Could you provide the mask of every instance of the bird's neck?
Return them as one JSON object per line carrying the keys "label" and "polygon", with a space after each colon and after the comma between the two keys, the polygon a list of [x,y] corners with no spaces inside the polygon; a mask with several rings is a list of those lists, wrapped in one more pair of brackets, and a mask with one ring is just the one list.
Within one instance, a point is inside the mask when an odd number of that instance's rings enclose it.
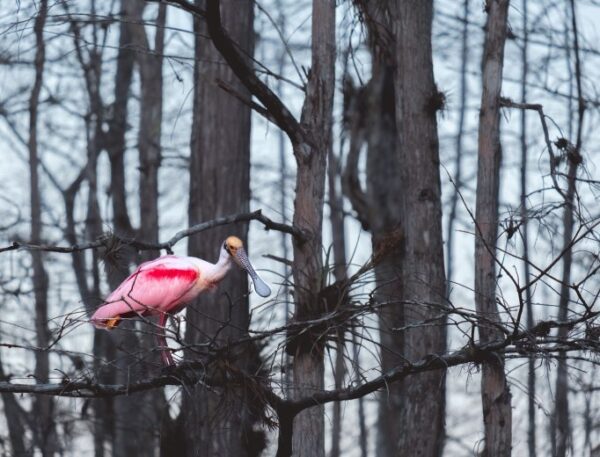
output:
{"label": "bird's neck", "polygon": [[232,265],[231,257],[228,255],[226,256],[221,256],[217,263],[213,264],[213,267],[210,272],[207,279],[213,283],[217,283],[221,281],[229,271]]}

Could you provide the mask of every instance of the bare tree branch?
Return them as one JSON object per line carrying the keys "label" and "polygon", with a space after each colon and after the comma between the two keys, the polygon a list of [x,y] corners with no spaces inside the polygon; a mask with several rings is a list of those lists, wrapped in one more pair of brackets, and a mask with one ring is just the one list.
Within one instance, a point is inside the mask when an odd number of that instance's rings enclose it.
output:
{"label": "bare tree branch", "polygon": [[306,137],[300,124],[281,100],[266,84],[257,77],[253,69],[247,65],[246,61],[221,23],[220,6],[220,0],[208,0],[206,10],[200,8],[185,0],[173,0],[168,2],[178,6],[182,9],[196,15],[200,15],[206,19],[210,35],[214,45],[221,54],[236,75],[248,90],[259,99],[275,121],[279,128],[284,130],[294,145],[300,145],[307,141]]}
{"label": "bare tree branch", "polygon": [[13,250],[22,249],[34,251],[41,251],[61,253],[69,253],[98,248],[105,246],[109,239],[116,239],[120,242],[131,246],[139,250],[148,250],[163,249],[170,253],[173,246],[185,238],[218,226],[227,225],[242,221],[256,220],[262,223],[266,230],[274,230],[289,234],[295,237],[302,242],[307,239],[307,235],[302,231],[295,227],[273,221],[262,214],[262,210],[258,210],[253,212],[226,216],[198,224],[175,234],[172,238],[164,242],[156,243],[149,243],[142,241],[121,237],[115,234],[106,235],[94,241],[81,244],[76,244],[69,246],[61,246],[18,241],[14,241],[11,245],[5,246],[0,248],[0,253]]}
{"label": "bare tree branch", "polygon": [[544,113],[542,104],[522,103],[515,102],[505,97],[501,97],[500,101],[500,105],[505,107],[521,109],[522,110],[530,110],[538,112],[540,119],[549,156],[550,172],[554,187],[561,196],[566,199],[566,195],[559,185],[556,178],[556,164],[557,162],[549,135],[549,132],[546,120],[546,116]]}

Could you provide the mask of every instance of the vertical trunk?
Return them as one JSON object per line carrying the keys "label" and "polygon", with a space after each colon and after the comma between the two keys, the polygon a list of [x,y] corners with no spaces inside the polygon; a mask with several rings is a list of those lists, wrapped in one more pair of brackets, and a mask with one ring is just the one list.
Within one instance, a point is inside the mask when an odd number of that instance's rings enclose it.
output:
{"label": "vertical trunk", "polygon": [[[400,294],[395,256],[379,256],[387,242],[398,228],[401,221],[398,197],[400,191],[399,166],[394,153],[397,139],[394,76],[394,53],[386,39],[392,34],[392,24],[384,1],[358,3],[367,19],[372,60],[372,76],[366,88],[365,101],[357,100],[354,104],[352,116],[359,116],[354,121],[353,132],[364,128],[368,149],[366,161],[367,171],[367,185],[364,197],[365,204],[363,210],[353,202],[353,207],[357,210],[364,225],[368,226],[372,233],[372,251],[378,258],[375,269],[377,287],[376,298],[378,302],[392,301]],[[380,398],[377,434],[377,446],[380,457],[395,457],[399,436],[404,432],[400,429],[398,409],[401,402],[399,386],[394,384]],[[382,372],[401,364],[401,337],[390,332],[390,321],[399,324],[401,309],[383,309],[380,318],[380,336],[383,348],[390,348],[381,351]],[[360,149],[360,132],[357,145],[351,145],[348,160],[355,149]],[[366,105],[366,119],[361,120],[363,105]]]}
{"label": "vertical trunk", "polygon": [[[80,174],[67,189],[63,191],[63,196],[65,207],[65,212],[66,226],[64,232],[65,238],[70,245],[76,245],[78,242],[75,225],[75,218],[74,214],[75,208],[75,199],[84,177],[83,170]],[[90,292],[87,280],[85,258],[85,254],[81,252],[73,252],[71,255],[73,270],[76,280],[77,287],[81,298],[89,313],[93,312],[94,307],[90,300],[91,299]]]}
{"label": "vertical trunk", "polygon": [[[106,145],[111,165],[111,191],[115,233],[131,238],[135,233],[131,225],[126,203],[125,169],[124,158],[126,148],[125,137],[127,126],[127,105],[136,55],[131,48],[136,45],[136,31],[138,34],[145,3],[141,1],[123,1],[119,43],[120,47],[115,78],[115,98],[113,108],[113,118],[109,121],[110,129],[107,135]],[[155,415],[156,411],[155,398],[151,392],[131,395],[113,400],[114,419],[111,424],[113,428],[113,456],[120,457],[134,455],[148,457],[156,455],[159,449],[157,438],[159,425]],[[140,340],[135,333],[136,323],[132,321],[121,324],[117,330],[109,334],[115,346],[121,350],[116,355],[116,364],[115,382],[125,384],[137,377],[149,377],[150,365],[140,362],[135,355],[140,348]],[[108,251],[105,261],[109,286],[114,290],[129,273],[129,266],[135,259],[135,251],[128,247],[122,246],[112,252]]]}
{"label": "vertical trunk", "polygon": [[[524,275],[524,282],[528,282],[530,277],[528,225],[527,194],[527,164],[528,156],[527,133],[527,110],[521,110],[521,133],[520,137],[521,149],[521,166],[520,175],[521,181],[520,214],[522,226]],[[536,393],[535,370],[535,358],[532,354],[528,361],[528,377],[527,384],[528,406],[528,428],[527,437],[529,457],[536,457],[536,412],[535,397]],[[523,30],[523,40],[521,58],[522,69],[521,84],[521,102],[526,104],[527,100],[528,58],[528,0],[523,0],[522,4],[523,20],[522,24]],[[525,298],[527,317],[527,328],[533,328],[534,321],[531,291],[528,287],[525,291]]]}
{"label": "vertical trunk", "polygon": [[[136,41],[143,51],[138,55],[141,84],[140,117],[138,141],[140,169],[140,207],[141,223],[139,231],[140,238],[147,242],[158,242],[159,234],[158,203],[158,172],[161,160],[162,95],[163,83],[162,71],[164,47],[164,38],[166,15],[166,4],[160,4],[158,10],[154,50],[149,45],[144,26],[140,25],[135,28],[136,34]],[[149,251],[143,253],[143,260],[148,260],[158,257],[159,251]]]}
{"label": "vertical trunk", "polygon": [[[86,65],[82,64],[87,75],[90,114],[86,117],[87,147],[87,162],[85,172],[85,177],[88,185],[85,230],[87,240],[95,240],[102,235],[102,221],[98,199],[98,186],[97,177],[99,146],[104,108],[100,96],[100,84],[101,70],[100,55],[95,48],[91,53],[90,62]],[[94,399],[92,402],[96,415],[94,427],[95,457],[103,457],[108,428],[111,421],[110,412],[112,403],[110,399]],[[111,348],[110,337],[104,332],[94,329],[94,368],[103,381],[115,380],[107,376],[101,368],[101,357],[110,355]],[[92,282],[91,297],[100,297],[99,253],[93,249],[91,270],[92,276]],[[83,267],[79,263],[84,260],[83,254],[73,253],[73,265],[74,269]],[[68,209],[72,216],[76,187],[67,198]],[[90,314],[93,312],[96,303],[90,301],[88,297],[82,297]],[[76,275],[86,274],[84,269]]]}
{"label": "vertical trunk", "polygon": [[[574,0],[570,0],[570,10],[573,38],[573,47],[575,55],[575,79],[577,87],[578,105],[577,136],[575,145],[568,143],[565,149],[568,164],[567,181],[568,185],[565,200],[563,220],[563,246],[565,250],[563,258],[563,267],[560,290],[558,320],[565,321],[569,318],[569,306],[571,282],[572,256],[571,242],[575,221],[575,205],[577,169],[582,160],[581,153],[583,120],[585,112],[585,102],[583,98],[576,11]],[[555,402],[555,410],[553,420],[553,431],[556,443],[554,451],[557,457],[562,457],[566,456],[571,446],[571,427],[569,415],[569,402],[568,395],[569,387],[567,357],[566,352],[561,351],[558,356]],[[559,339],[567,338],[569,330],[565,328],[559,328],[557,335]]]}
{"label": "vertical trunk", "polygon": [[[330,212],[330,220],[332,232],[333,248],[334,279],[341,287],[347,279],[347,272],[346,268],[347,262],[345,249],[346,245],[342,194],[338,190],[338,184],[340,172],[338,161],[332,149],[328,150],[328,192]],[[345,373],[344,353],[345,345],[345,333],[343,328],[339,327],[336,332],[334,375],[335,390],[343,388]],[[341,402],[333,402],[332,431],[332,444],[330,457],[340,457],[340,446],[342,425]],[[334,303],[338,306],[345,305],[344,300],[340,303]]]}
{"label": "vertical trunk", "polygon": [[117,58],[117,66],[115,75],[114,100],[112,107],[112,117],[108,120],[109,130],[106,135],[105,146],[109,156],[111,173],[110,189],[114,223],[114,230],[119,234],[125,236],[133,236],[133,229],[129,217],[126,200],[124,156],[126,148],[125,141],[127,126],[127,108],[135,58],[135,53],[131,48],[133,44],[133,21],[139,6],[138,2],[129,2],[122,0],[121,7],[121,14],[122,20],[119,27],[119,52]]}
{"label": "vertical trunk", "polygon": [[[312,23],[312,56],[311,69],[301,121],[311,140],[309,151],[304,150],[307,145],[295,145],[295,154],[297,161],[296,194],[293,224],[310,235],[308,241],[302,242],[294,241],[293,275],[294,279],[295,319],[301,320],[319,315],[325,310],[314,292],[322,289],[322,227],[326,164],[327,155],[332,146],[332,122],[335,76],[335,0],[313,0]],[[293,364],[294,398],[305,397],[324,388],[323,342],[306,341],[295,349]],[[295,417],[292,446],[295,457],[324,457],[324,407],[320,405],[305,410]]]}
{"label": "vertical trunk", "polygon": [[[39,164],[37,135],[38,119],[38,107],[43,78],[45,59],[45,46],[43,33],[46,20],[48,7],[47,0],[42,0],[34,24],[34,30],[36,39],[35,72],[35,80],[29,102],[29,139],[28,143],[30,172],[31,237],[32,244],[42,244],[42,208],[38,171]],[[44,348],[49,344],[50,334],[48,327],[48,278],[44,265],[42,251],[32,251],[33,283],[35,302],[35,315],[36,343],[38,347]],[[46,457],[52,457],[58,450],[58,445],[54,421],[54,402],[51,397],[39,396],[34,399],[33,407],[34,415],[34,437],[42,455]],[[49,354],[45,351],[36,351],[34,376],[38,383],[47,383],[49,378]]]}
{"label": "vertical trunk", "polygon": [[[33,449],[27,445],[26,434],[27,429],[25,425],[27,421],[26,413],[22,408],[14,394],[9,392],[3,392],[1,395],[4,408],[4,415],[5,415],[12,454],[17,457],[33,457]],[[0,379],[8,379],[4,370],[2,361],[0,358]]]}
{"label": "vertical trunk", "polygon": [[455,188],[451,199],[446,238],[447,246],[447,277],[446,298],[450,299],[451,290],[453,286],[454,273],[454,255],[453,257],[455,235],[454,230],[456,220],[459,195],[462,185],[462,171],[463,145],[464,127],[467,108],[467,81],[468,63],[469,57],[468,53],[469,33],[469,0],[464,0],[463,7],[463,14],[462,18],[463,22],[461,51],[461,70],[459,95],[460,99],[458,130],[456,138],[456,151],[454,177]]}
{"label": "vertical trunk", "polygon": [[[364,407],[364,397],[360,397],[358,400],[358,411],[359,433],[359,444],[361,452],[360,457],[368,457],[368,439]],[[352,337],[353,359],[353,365],[357,367],[356,371],[355,381],[358,385],[362,380],[358,367],[360,367],[360,354],[359,352],[360,344],[355,332],[353,332]]]}
{"label": "vertical trunk", "polygon": [[[361,218],[372,232],[378,302],[390,303],[381,310],[380,327],[382,372],[430,353],[443,352],[445,348],[444,307],[445,282],[443,262],[439,165],[436,113],[441,101],[434,82],[431,43],[432,1],[399,0],[393,3],[356,1],[366,18],[373,61],[372,77],[366,89],[366,111],[359,103],[356,112],[367,111],[364,125],[368,145],[367,168],[367,186]],[[442,371],[419,375],[417,381],[395,383],[381,396],[379,412],[378,439],[378,455],[389,457],[401,455],[441,456],[444,442],[445,375]],[[410,325],[440,315],[439,325],[402,330],[403,325]],[[360,205],[353,204],[360,214]]]}
{"label": "vertical trunk", "polygon": [[[130,18],[127,4],[123,3],[121,12],[125,20],[120,23],[119,41],[113,110],[113,117],[108,119],[109,132],[102,136],[103,142],[102,146],[106,148],[109,156],[111,172],[110,186],[113,208],[114,230],[121,235],[131,235],[132,231],[127,212],[126,201],[124,160],[127,105],[133,67],[133,53],[127,49],[131,45]],[[94,400],[93,405],[95,413],[94,428],[94,441],[95,457],[104,457],[106,442],[111,438],[115,457],[125,455],[118,444],[115,433],[120,424],[127,423],[127,419],[122,418],[122,408],[127,400],[115,402],[110,398]],[[87,169],[85,175],[90,188],[86,226],[86,235],[93,240],[102,230],[97,201],[96,184],[96,162],[100,147],[98,130],[94,129],[94,138],[88,138],[88,154],[93,153],[92,160],[88,160]],[[97,329],[94,334],[94,371],[102,383],[117,383],[116,373],[112,365],[108,366],[102,360],[114,361],[116,352],[115,337]],[[115,288],[127,274],[127,262],[121,259],[117,268],[107,268],[110,288]],[[94,83],[88,79],[88,90],[91,104],[90,108],[94,116],[98,116],[105,111],[99,99],[99,91],[93,91]],[[93,281],[91,292],[92,297],[100,297],[99,260],[98,255],[94,251],[92,266]],[[71,218],[76,189],[72,189],[64,196]],[[74,268],[80,269],[84,259],[75,252],[73,258]],[[85,299],[90,312],[94,309],[95,304]],[[70,236],[75,237],[74,224]],[[102,125],[96,121],[97,129]],[[83,282],[80,278],[78,282],[83,286]],[[83,60],[82,65],[86,71]]]}
{"label": "vertical trunk", "polygon": [[[399,167],[399,231],[386,241],[396,245],[391,255],[396,254],[395,265],[398,279],[396,299],[405,304],[395,304],[389,309],[392,335],[392,348],[411,361],[426,355],[444,352],[446,335],[444,312],[445,279],[443,259],[441,212],[441,192],[436,114],[443,102],[434,82],[431,41],[433,2],[418,0],[397,0],[394,6],[394,27],[396,70],[394,76],[396,123],[396,143],[395,158]],[[442,453],[445,435],[444,424],[445,400],[445,371],[427,373],[398,384],[396,413],[398,417],[398,428],[394,431],[397,437],[395,455],[438,456]],[[436,318],[438,325],[396,331],[394,328]],[[418,75],[408,69],[419,69]]]}
{"label": "vertical trunk", "polygon": [[[498,199],[501,156],[500,131],[500,100],[505,40],[507,31],[508,0],[488,1],[488,16],[483,61],[483,87],[478,138],[478,165],[476,203],[475,278],[475,301],[478,314],[487,320],[498,321],[499,317],[495,299],[496,279],[495,266],[496,242],[498,219]],[[511,396],[506,379],[503,359],[499,357],[496,363],[487,363],[483,364],[481,385],[485,436],[485,446],[484,455],[502,457],[511,455]],[[479,324],[479,335],[482,343],[487,343],[501,337],[497,328],[485,324],[483,320]]]}
{"label": "vertical trunk", "polygon": [[[299,321],[323,314],[324,308],[317,295],[322,286],[322,229],[324,190],[327,152],[331,147],[331,137],[335,68],[335,0],[313,0],[312,29],[312,62],[300,126],[287,109],[241,60],[243,58],[221,29],[218,10],[220,1],[207,1],[206,15],[211,18],[209,30],[215,44],[248,89],[253,91],[262,102],[271,109],[275,121],[289,136],[292,142],[297,163],[296,188],[293,224],[307,235],[303,240],[293,239],[294,258],[292,267],[294,280],[295,320]],[[287,348],[294,356],[293,367],[294,397],[304,397],[323,389],[323,340],[302,337],[289,342]],[[324,421],[323,406],[306,409],[295,417],[292,444],[294,455],[320,457],[324,455]],[[279,453],[289,452],[290,416],[279,410],[281,424]]]}
{"label": "vertical trunk", "polygon": [[[82,42],[80,26],[75,19],[71,19],[71,25],[77,57],[84,75],[89,103],[88,112],[84,119],[86,135],[87,162],[80,175],[63,193],[67,223],[66,238],[73,244],[77,243],[75,228],[74,211],[75,198],[83,180],[87,181],[88,186],[86,219],[85,224],[86,240],[96,240],[102,234],[102,224],[97,195],[97,169],[104,109],[101,98],[100,91],[102,68],[101,54],[98,48],[97,33],[94,28],[92,50],[88,52],[88,61],[82,52],[88,47]],[[90,298],[100,296],[100,282],[97,250],[92,250],[92,275],[93,283],[91,292],[87,284],[85,254],[81,252],[72,252],[72,263],[80,294],[89,314],[93,313],[96,304]],[[103,457],[108,425],[113,421],[109,418],[111,399],[93,399],[92,404],[95,412],[94,429],[94,437],[95,457]],[[109,356],[109,336],[97,330],[94,332],[93,361],[94,371],[104,383],[114,379],[107,376],[106,370],[102,370],[102,356]],[[91,3],[92,15],[95,10],[95,1]],[[64,8],[69,12],[66,3]]]}
{"label": "vertical trunk", "polygon": [[[250,95],[227,65],[223,64],[219,53],[208,38],[207,23],[196,16],[193,23],[196,35],[194,77],[195,83],[193,120],[191,146],[189,218],[190,225],[229,214],[247,212],[249,208],[250,132],[250,111],[248,107],[218,87],[217,81],[221,80],[250,100]],[[190,391],[191,398],[185,400],[182,410],[188,456],[249,456],[258,455],[261,450],[261,435],[253,433],[250,407],[241,403],[235,391],[214,393],[199,385]],[[216,294],[208,297],[202,296],[195,305],[187,308],[187,328],[185,338],[187,344],[204,343],[215,335],[220,326],[230,323],[219,334],[219,342],[238,339],[245,333],[249,324],[248,283],[246,274],[236,267],[222,282]],[[224,26],[246,56],[253,56],[253,2],[222,1],[221,13]],[[246,244],[248,223],[239,223],[233,226],[219,227],[189,239],[189,254],[214,261],[225,238],[229,235],[236,235]],[[244,369],[256,368],[257,362],[256,358],[245,362]],[[205,1],[198,1],[197,6],[205,7]],[[190,351],[186,356],[193,360],[194,353]]]}
{"label": "vertical trunk", "polygon": [[[568,392],[569,388],[568,375],[567,355],[565,351],[561,351],[558,355],[557,374],[555,396],[555,411],[552,419],[556,445],[554,453],[555,457],[565,457],[570,446],[571,430],[570,426]],[[576,189],[575,184],[577,165],[574,161],[569,161],[568,182],[563,220],[563,246],[568,246],[571,241],[574,224],[573,204]],[[563,268],[559,302],[558,322],[567,321],[569,312],[570,283],[572,262],[572,249],[566,249],[563,258]],[[558,328],[558,339],[565,339],[568,334],[568,328]]]}
{"label": "vertical trunk", "polygon": [[[84,177],[88,185],[85,231],[87,240],[96,240],[102,233],[102,222],[98,200],[97,166],[101,140],[104,109],[100,93],[102,70],[101,52],[99,51],[96,30],[93,34],[94,40],[92,49],[88,54],[90,59],[86,62],[82,50],[88,48],[82,43],[78,24],[73,20],[72,27],[77,55],[84,74],[89,102],[89,112],[85,119],[86,135],[87,163],[82,173],[63,194],[65,200],[67,223],[67,237],[73,244],[77,243],[75,230],[74,213],[75,197]],[[74,252],[72,256],[73,266],[82,298],[89,314],[93,313],[96,304],[89,299],[93,297],[100,297],[99,257],[97,250],[92,250],[92,287],[89,291],[86,277],[85,254]],[[110,432],[112,400],[108,399],[93,399],[92,404],[95,412],[94,429],[94,437],[95,457],[103,457],[105,441]],[[102,367],[101,361],[102,357],[108,357],[113,349],[108,335],[95,329],[93,350],[94,356],[94,371],[104,383],[114,381]],[[95,2],[91,2],[91,8],[94,15]]]}
{"label": "vertical trunk", "polygon": [[[286,216],[288,203],[287,180],[288,169],[285,144],[286,138],[283,130],[278,130],[277,134],[278,140],[278,146],[280,182],[280,199],[279,211],[283,223],[287,223],[288,219]],[[290,269],[287,263],[283,265],[283,273],[284,277],[283,286],[283,294],[285,318],[286,326],[290,318],[291,301],[290,303]],[[282,382],[285,397],[290,398],[290,388],[291,362],[290,355],[286,352],[283,357]],[[282,36],[286,36],[286,17],[281,0],[278,0],[277,5],[279,16],[278,26]],[[287,234],[281,232],[281,251],[283,259],[288,259],[289,255],[288,238]],[[283,76],[284,73],[287,53],[285,46],[281,51],[278,64],[278,73]],[[283,80],[277,79],[276,93],[279,98],[283,98]]]}
{"label": "vertical trunk", "polygon": [[[159,184],[158,177],[161,160],[161,144],[163,97],[163,62],[166,16],[167,9],[165,4],[158,5],[156,18],[153,25],[155,31],[153,47],[149,42],[143,17],[145,2],[140,0],[128,2],[134,4],[135,24],[132,25],[132,40],[138,50],[136,57],[140,78],[140,115],[138,135],[139,169],[139,195],[140,225],[137,236],[146,242],[157,243],[159,239]],[[171,422],[164,391],[159,389],[139,395],[135,400],[138,404],[138,412],[144,415],[145,423],[141,431],[146,438],[144,443],[146,455],[158,455],[156,436],[160,433],[161,447],[166,433],[170,433],[174,426]],[[156,346],[155,328],[144,326],[144,331],[139,336],[140,343],[145,350]],[[160,255],[159,250],[148,250],[141,253],[141,261],[152,260]],[[159,353],[155,352],[150,359],[156,366],[161,364]]]}

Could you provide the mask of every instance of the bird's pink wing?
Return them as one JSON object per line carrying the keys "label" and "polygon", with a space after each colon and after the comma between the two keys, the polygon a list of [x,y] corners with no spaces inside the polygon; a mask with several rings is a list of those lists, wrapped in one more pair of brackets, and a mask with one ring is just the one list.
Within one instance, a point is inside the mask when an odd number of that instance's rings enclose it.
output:
{"label": "bird's pink wing", "polygon": [[187,259],[175,256],[165,256],[143,264],[114,291],[108,297],[105,302],[92,316],[92,322],[98,327],[115,326],[117,321],[111,323],[112,319],[130,316],[177,312],[195,296],[195,285],[199,277],[199,272],[195,265]]}

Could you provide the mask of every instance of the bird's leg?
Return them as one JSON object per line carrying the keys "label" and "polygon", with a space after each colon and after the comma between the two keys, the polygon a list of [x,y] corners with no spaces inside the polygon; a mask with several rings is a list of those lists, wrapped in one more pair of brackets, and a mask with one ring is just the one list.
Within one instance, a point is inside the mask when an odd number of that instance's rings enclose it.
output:
{"label": "bird's leg", "polygon": [[167,322],[168,315],[165,313],[161,313],[159,320],[159,327],[158,331],[157,338],[158,345],[161,350],[161,358],[164,365],[168,367],[175,365],[172,355],[167,343],[165,329]]}

